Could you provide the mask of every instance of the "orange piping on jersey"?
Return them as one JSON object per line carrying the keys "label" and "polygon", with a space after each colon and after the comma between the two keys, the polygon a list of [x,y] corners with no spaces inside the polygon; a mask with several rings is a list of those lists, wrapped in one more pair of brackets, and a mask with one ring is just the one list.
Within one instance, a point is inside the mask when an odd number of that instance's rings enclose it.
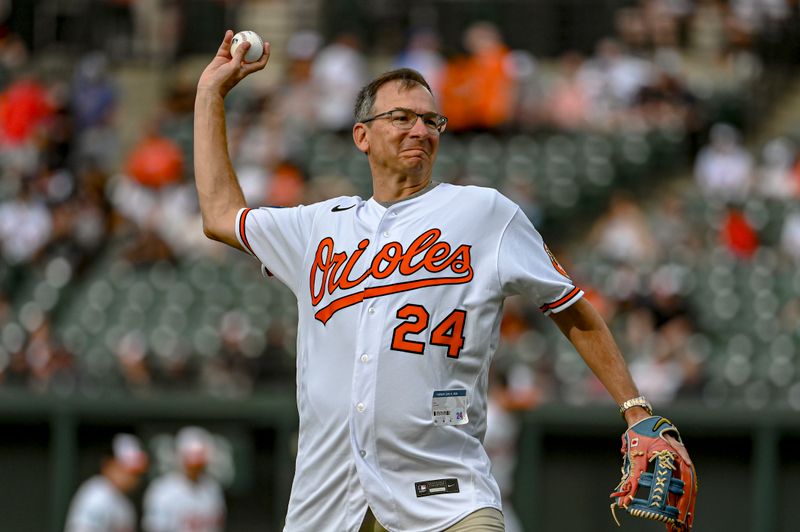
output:
{"label": "orange piping on jersey", "polygon": [[245,227],[245,222],[247,214],[253,209],[247,207],[242,213],[240,217],[239,226],[239,231],[242,241],[250,252],[251,254],[255,255],[250,245],[246,236]]}
{"label": "orange piping on jersey", "polygon": [[567,302],[581,292],[579,288],[576,287],[566,295],[558,300],[544,305],[540,307],[540,310],[544,312],[560,306]]}

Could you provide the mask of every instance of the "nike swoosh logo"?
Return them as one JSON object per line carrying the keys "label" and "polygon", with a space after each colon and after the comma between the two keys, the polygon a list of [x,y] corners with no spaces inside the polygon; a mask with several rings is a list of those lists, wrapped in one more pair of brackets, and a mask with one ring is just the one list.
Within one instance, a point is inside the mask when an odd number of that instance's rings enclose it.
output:
{"label": "nike swoosh logo", "polygon": [[338,212],[345,211],[354,207],[356,206],[354,205],[350,205],[352,206],[342,208],[339,204],[331,209],[331,212]]}

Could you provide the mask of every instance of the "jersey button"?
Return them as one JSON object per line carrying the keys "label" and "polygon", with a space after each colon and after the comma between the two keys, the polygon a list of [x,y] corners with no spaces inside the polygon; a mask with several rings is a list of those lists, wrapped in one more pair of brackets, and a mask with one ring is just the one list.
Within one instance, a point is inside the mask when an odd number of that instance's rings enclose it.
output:
{"label": "jersey button", "polygon": [[383,234],[384,237],[387,238],[389,237],[389,232],[387,231],[386,230]]}
{"label": "jersey button", "polygon": [[366,406],[362,403],[358,403],[356,406],[357,411],[359,412],[363,412],[366,410]]}
{"label": "jersey button", "polygon": [[359,453],[362,458],[364,458],[366,456],[367,452],[364,450],[360,450]]}
{"label": "jersey button", "polygon": [[363,363],[367,363],[369,360],[369,356],[366,354],[362,354],[360,358],[361,362]]}
{"label": "jersey button", "polygon": [[375,309],[372,307],[371,306],[368,310],[369,315],[370,314],[374,314],[375,313]]}

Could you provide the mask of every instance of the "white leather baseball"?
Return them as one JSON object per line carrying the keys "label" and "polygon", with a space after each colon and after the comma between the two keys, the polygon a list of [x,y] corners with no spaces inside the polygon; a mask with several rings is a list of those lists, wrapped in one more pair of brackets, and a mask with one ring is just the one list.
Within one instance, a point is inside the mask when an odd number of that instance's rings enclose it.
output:
{"label": "white leather baseball", "polygon": [[262,39],[258,34],[253,31],[240,31],[234,35],[231,46],[231,55],[235,55],[237,49],[239,45],[246,41],[250,43],[250,47],[244,57],[244,62],[254,62],[259,60],[263,54],[264,48],[264,44]]}

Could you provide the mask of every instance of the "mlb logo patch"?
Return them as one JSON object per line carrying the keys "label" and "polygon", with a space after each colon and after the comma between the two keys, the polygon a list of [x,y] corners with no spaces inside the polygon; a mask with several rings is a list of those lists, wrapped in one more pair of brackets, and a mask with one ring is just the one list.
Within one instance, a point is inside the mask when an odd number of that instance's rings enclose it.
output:
{"label": "mlb logo patch", "polygon": [[448,478],[446,479],[440,479],[416,482],[415,485],[416,497],[423,497],[447,494],[460,493],[458,480],[454,478]]}

